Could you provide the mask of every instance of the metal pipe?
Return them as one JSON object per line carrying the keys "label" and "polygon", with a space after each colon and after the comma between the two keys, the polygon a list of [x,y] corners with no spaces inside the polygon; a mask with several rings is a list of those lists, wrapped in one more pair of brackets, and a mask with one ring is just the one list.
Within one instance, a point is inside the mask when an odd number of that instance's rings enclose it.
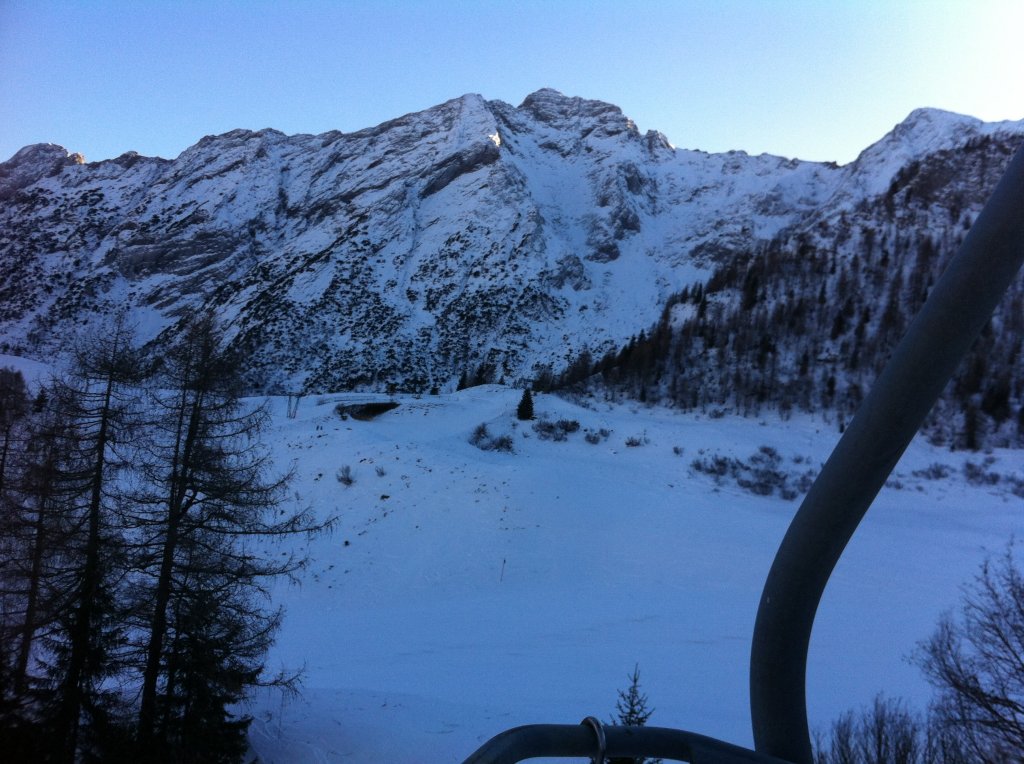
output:
{"label": "metal pipe", "polygon": [[807,652],[815,613],[828,579],[849,539],[912,438],[992,313],[1024,261],[1024,151],[1018,150],[990,199],[838,443],[803,502],[785,536],[770,571],[761,598],[753,636],[750,673],[750,699],[755,750],[801,764],[811,764],[812,756],[806,710],[805,681]]}
{"label": "metal pipe", "polygon": [[612,758],[630,758],[651,757],[702,764],[786,764],[777,759],[697,734],[674,729],[655,727],[601,726],[604,745],[602,749],[592,724],[572,725],[548,725],[522,726],[505,731],[491,739],[469,757],[463,764],[513,764],[531,758],[595,758],[602,755]]}

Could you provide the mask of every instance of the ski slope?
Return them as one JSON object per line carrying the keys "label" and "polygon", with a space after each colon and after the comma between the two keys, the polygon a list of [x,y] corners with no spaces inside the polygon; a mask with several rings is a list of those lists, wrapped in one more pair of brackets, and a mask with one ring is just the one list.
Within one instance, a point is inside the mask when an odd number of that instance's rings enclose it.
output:
{"label": "ski slope", "polygon": [[[286,398],[272,399],[275,426],[269,434],[279,467],[296,467],[295,500],[340,519],[336,532],[309,543],[311,563],[298,584],[278,584],[273,598],[286,608],[285,621],[267,667],[304,668],[304,688],[299,699],[264,689],[250,702],[252,750],[261,762],[460,762],[490,737],[510,727],[532,723],[576,723],[589,714],[608,719],[635,663],[654,713],[650,723],[687,729],[750,746],[747,680],[750,639],[760,591],[779,542],[800,502],[756,495],[692,469],[692,461],[722,454],[745,460],[762,446],[774,448],[793,476],[821,466],[839,436],[835,424],[818,417],[747,419],[691,414],[592,400],[577,404],[547,394],[534,397],[537,418],[576,420],[582,427],[561,443],[543,439],[513,417],[520,391],[487,385],[443,396],[396,397],[401,406],[371,421],[340,420],[333,405],[374,396],[341,395],[302,399],[295,419],[286,417]],[[879,690],[924,707],[930,691],[908,658],[989,552],[998,554],[1022,527],[1024,503],[1010,488],[1024,480],[1024,453],[966,454],[914,441],[855,536],[831,579],[815,625],[808,667],[808,701],[812,727],[825,727],[840,711],[869,702]],[[483,451],[468,443],[471,432],[483,422],[492,435],[510,434],[515,453]],[[971,485],[962,475],[967,460],[1002,478],[997,484]],[[346,488],[335,476],[347,464],[355,482]],[[921,471],[944,464],[947,476],[929,479]]]}

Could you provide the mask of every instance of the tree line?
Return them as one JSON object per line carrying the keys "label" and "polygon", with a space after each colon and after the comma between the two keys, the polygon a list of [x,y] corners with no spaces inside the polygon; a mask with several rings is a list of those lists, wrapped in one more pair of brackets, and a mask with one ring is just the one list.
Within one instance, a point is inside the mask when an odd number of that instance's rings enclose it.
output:
{"label": "tree line", "polygon": [[269,605],[267,584],[275,577],[291,575],[304,565],[303,555],[272,549],[275,539],[325,530],[308,509],[290,507],[286,496],[291,475],[275,473],[261,436],[268,422],[268,409],[242,401],[238,358],[225,349],[215,322],[197,318],[156,352],[143,353],[124,321],[77,345],[64,369],[36,391],[29,390],[20,372],[0,368],[0,750],[14,761],[236,761],[245,753],[248,719],[233,708],[256,685],[295,686],[295,675],[268,675],[263,664],[282,613]]}
{"label": "tree line", "polygon": [[[606,395],[708,412],[725,411],[751,416],[770,409],[785,417],[794,411],[821,412],[841,429],[849,421],[970,228],[1012,156],[1014,143],[983,137],[910,163],[898,172],[885,192],[839,210],[829,206],[766,242],[723,252],[709,277],[668,297],[659,321],[617,347],[584,348],[567,368],[543,381],[545,389],[587,386]],[[1016,280],[923,427],[933,441],[959,448],[1020,447],[1024,439],[1024,281]]]}

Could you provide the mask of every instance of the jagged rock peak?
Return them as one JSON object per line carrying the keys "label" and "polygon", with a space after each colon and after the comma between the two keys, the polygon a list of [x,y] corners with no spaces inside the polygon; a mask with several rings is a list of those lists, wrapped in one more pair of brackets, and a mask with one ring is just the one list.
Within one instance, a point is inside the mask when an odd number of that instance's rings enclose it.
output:
{"label": "jagged rock peak", "polygon": [[40,143],[26,146],[15,153],[13,157],[5,162],[0,163],[0,172],[10,172],[18,168],[40,167],[49,170],[55,165],[61,166],[82,164],[86,163],[85,157],[78,153],[71,153],[62,146],[50,143]]}
{"label": "jagged rock peak", "polygon": [[974,117],[943,109],[932,107],[922,107],[912,110],[899,125],[913,125],[921,123],[958,122],[968,123],[972,125],[982,125],[982,121]]}
{"label": "jagged rock peak", "polygon": [[19,150],[12,158],[1,164],[6,167],[31,164],[50,163],[54,161],[62,161],[68,157],[69,153],[64,147],[50,143],[41,143],[28,145]]}
{"label": "jagged rock peak", "polygon": [[242,144],[252,141],[275,141],[288,138],[283,132],[270,128],[266,128],[255,131],[241,128],[237,128],[221,134],[203,136],[192,148],[202,148],[212,145],[228,143],[233,144]]}
{"label": "jagged rock peak", "polygon": [[976,132],[983,124],[981,120],[968,116],[933,108],[920,108],[911,112],[908,117],[894,127],[889,136],[896,140],[908,145],[912,150],[919,151],[927,150],[942,144],[948,143],[958,135]]}
{"label": "jagged rock peak", "polygon": [[861,157],[873,154],[885,154],[891,157],[896,156],[902,161],[907,161],[942,147],[952,147],[960,145],[980,135],[988,135],[1006,131],[1019,132],[1024,125],[1024,121],[985,122],[974,117],[934,108],[918,108],[913,111],[880,140],[863,151]]}
{"label": "jagged rock peak", "polygon": [[635,125],[629,118],[625,117],[619,107],[603,101],[585,99],[577,96],[569,97],[552,88],[543,88],[527,96],[519,107],[532,115],[536,120],[556,126],[565,126],[569,121],[584,118],[598,119],[610,123],[618,123],[621,128],[637,132]]}
{"label": "jagged rock peak", "polygon": [[644,136],[648,149],[653,154],[658,151],[665,151],[670,152],[674,151],[674,147],[666,136],[658,130],[648,130]]}
{"label": "jagged rock peak", "polygon": [[63,166],[85,164],[85,159],[81,154],[68,152],[64,147],[50,143],[41,143],[27,146],[21,149],[9,160],[0,164],[0,199],[7,198],[19,190],[45,177],[59,173]]}

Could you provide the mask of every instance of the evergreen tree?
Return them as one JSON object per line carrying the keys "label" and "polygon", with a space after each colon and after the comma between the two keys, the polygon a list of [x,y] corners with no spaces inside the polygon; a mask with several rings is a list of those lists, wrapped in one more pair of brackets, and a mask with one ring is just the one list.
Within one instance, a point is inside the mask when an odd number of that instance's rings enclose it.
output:
{"label": "evergreen tree", "polygon": [[573,361],[568,366],[558,381],[558,387],[562,387],[571,386],[583,382],[594,373],[594,365],[592,355],[588,348],[584,346]]}
{"label": "evergreen tree", "polygon": [[[107,727],[119,699],[107,680],[119,674],[125,641],[122,586],[129,571],[119,489],[132,463],[138,435],[138,401],[133,389],[145,377],[145,368],[130,329],[119,321],[108,334],[84,341],[75,351],[70,374],[55,386],[54,404],[67,426],[72,447],[57,476],[62,516],[61,543],[56,552],[62,566],[50,576],[64,578],[64,585],[53,584],[66,595],[56,625],[45,641],[50,676],[55,693],[53,713],[53,742],[59,748],[58,760],[71,763],[81,757],[87,748],[97,745],[94,734]],[[84,723],[91,738],[87,740],[79,734]]]}
{"label": "evergreen tree", "polygon": [[3,688],[3,750],[27,760],[71,762],[102,755],[105,734],[118,724],[120,700],[110,680],[120,674],[124,657],[123,583],[129,572],[119,487],[128,476],[137,437],[137,399],[132,389],[145,373],[130,330],[120,320],[109,332],[79,341],[64,376],[39,392],[7,462],[0,539],[4,564],[0,566],[0,641],[8,680]]}
{"label": "evergreen tree", "polygon": [[[281,614],[264,612],[260,601],[267,593],[262,580],[295,571],[305,563],[299,557],[264,558],[254,549],[253,540],[322,530],[308,511],[286,512],[282,507],[290,475],[270,476],[269,454],[258,442],[269,416],[265,407],[249,408],[242,404],[237,358],[222,348],[218,328],[207,319],[189,324],[166,353],[158,391],[153,394],[152,405],[156,413],[144,468],[144,489],[134,499],[139,512],[135,521],[143,530],[141,559],[147,564],[147,575],[138,580],[134,599],[148,606],[139,616],[142,685],[138,718],[139,754],[153,759],[234,760],[243,752],[248,719],[233,719],[228,707],[242,699],[248,687],[262,682],[263,656],[270,645]],[[287,683],[283,676],[268,681]]]}
{"label": "evergreen tree", "polygon": [[532,420],[534,416],[534,409],[532,395],[528,388],[523,391],[521,399],[517,407],[517,419],[524,421]]}
{"label": "evergreen tree", "polygon": [[27,496],[32,472],[26,450],[32,450],[31,415],[26,412],[28,399],[20,375],[3,375],[6,370],[0,370],[0,384],[10,382],[0,394],[0,416],[5,424],[2,456],[0,460],[0,620],[0,749],[8,756],[30,759],[41,749],[41,741],[28,692],[27,666],[32,643],[35,637],[42,561],[35,538],[37,527]]}
{"label": "evergreen tree", "polygon": [[11,689],[15,706],[27,707],[35,666],[29,666],[37,633],[53,627],[60,612],[58,604],[64,599],[62,589],[67,582],[59,554],[67,529],[62,528],[64,509],[61,478],[71,448],[66,429],[55,412],[46,412],[35,417],[22,442],[24,449],[17,453],[17,464],[4,496],[3,519],[3,561],[0,570],[0,594],[3,617],[1,641],[10,654],[13,671]]}
{"label": "evergreen tree", "polygon": [[979,450],[979,432],[980,426],[979,422],[980,416],[978,409],[973,402],[968,402],[963,411],[963,428],[961,438],[961,444],[964,449],[974,451]]}
{"label": "evergreen tree", "polygon": [[[630,684],[626,690],[619,690],[615,713],[612,719],[612,723],[624,726],[645,726],[654,710],[647,707],[647,697],[640,689],[640,678],[638,665],[635,665],[634,670],[629,677]],[[660,764],[661,759],[647,759],[642,758],[608,758],[608,764]]]}
{"label": "evergreen tree", "polygon": [[[290,475],[273,476],[268,453],[258,441],[269,416],[266,407],[248,407],[241,402],[237,359],[223,350],[216,327],[209,321],[193,321],[167,349],[146,407],[140,398],[148,370],[124,325],[78,348],[67,376],[39,395],[17,430],[0,428],[11,448],[3,450],[5,483],[0,488],[0,749],[5,757],[29,761],[238,761],[245,753],[248,718],[233,716],[232,708],[254,684],[294,688],[295,676],[266,675],[263,664],[282,615],[268,607],[268,579],[297,571],[305,562],[301,555],[267,556],[261,542],[285,535],[315,533],[334,522],[316,523],[308,510],[288,511],[282,506]],[[29,408],[0,398],[4,412]],[[136,685],[138,706],[123,687]]]}
{"label": "evergreen tree", "polygon": [[0,495],[4,492],[5,482],[7,471],[8,457],[11,452],[16,428],[29,412],[29,401],[24,378],[20,371],[5,367],[0,369]]}

